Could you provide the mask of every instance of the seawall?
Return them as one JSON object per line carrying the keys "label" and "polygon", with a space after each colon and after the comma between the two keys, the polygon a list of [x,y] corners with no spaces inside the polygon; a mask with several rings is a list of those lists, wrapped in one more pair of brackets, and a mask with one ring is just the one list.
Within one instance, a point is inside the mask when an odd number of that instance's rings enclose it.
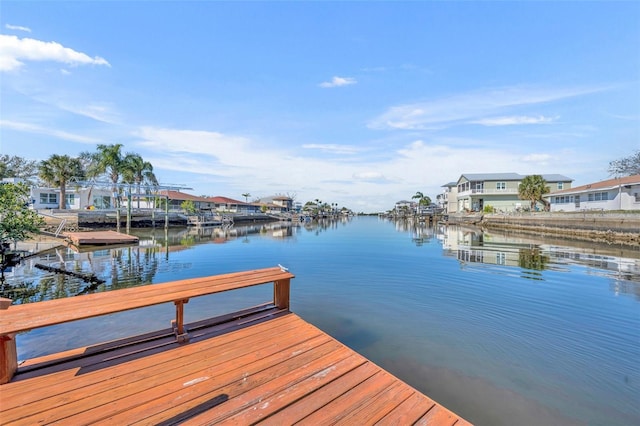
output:
{"label": "seawall", "polygon": [[640,213],[609,213],[601,212],[559,213],[538,212],[534,213],[510,214],[493,214],[449,215],[447,223],[451,224],[474,225],[482,228],[493,229],[511,230],[539,235],[552,235],[591,241],[610,243],[634,245],[640,245]]}

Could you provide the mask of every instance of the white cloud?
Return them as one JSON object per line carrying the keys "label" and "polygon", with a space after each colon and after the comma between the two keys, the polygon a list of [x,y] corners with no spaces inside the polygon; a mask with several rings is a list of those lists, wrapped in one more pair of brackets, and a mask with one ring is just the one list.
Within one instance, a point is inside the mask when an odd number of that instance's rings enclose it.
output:
{"label": "white cloud", "polygon": [[51,61],[64,63],[72,66],[81,65],[100,65],[111,66],[104,58],[96,56],[92,58],[85,54],[63,46],[55,42],[45,42],[29,38],[19,38],[16,36],[0,34],[0,71],[10,71],[18,69],[24,65],[24,61]]}
{"label": "white cloud", "polygon": [[486,126],[498,126],[519,125],[542,124],[550,123],[556,120],[557,118],[541,116],[509,116],[485,118],[480,120],[470,121],[474,124],[478,124]]}
{"label": "white cloud", "polygon": [[356,180],[363,181],[379,181],[379,182],[387,180],[383,174],[379,172],[371,171],[366,171],[362,172],[354,173],[352,177]]}
{"label": "white cloud", "polygon": [[8,24],[7,24],[4,26],[8,29],[13,30],[22,31],[26,32],[31,33],[31,29],[27,27],[14,25]]}
{"label": "white cloud", "polygon": [[29,133],[42,134],[62,140],[90,144],[94,144],[103,142],[98,139],[75,134],[55,129],[51,129],[44,127],[28,123],[4,120],[0,120],[0,128],[10,129]]}
{"label": "white cloud", "polygon": [[550,161],[555,157],[553,157],[549,154],[529,154],[522,157],[521,156],[521,161],[529,163],[536,163],[540,165],[546,165],[550,163]]}
{"label": "white cloud", "polygon": [[327,82],[320,83],[319,86],[325,88],[331,88],[338,87],[355,84],[357,83],[356,79],[349,77],[342,77],[334,76],[331,81]]}
{"label": "white cloud", "polygon": [[305,144],[301,146],[305,149],[309,149],[318,150],[329,153],[336,154],[341,154],[350,155],[355,154],[362,150],[356,147],[347,145],[329,144]]}
{"label": "white cloud", "polygon": [[117,124],[121,121],[119,115],[111,104],[107,103],[101,103],[93,102],[86,104],[80,104],[76,105],[69,102],[71,101],[62,101],[54,99],[52,100],[41,100],[41,101],[52,104],[62,110],[93,119],[102,122],[110,124]]}
{"label": "white cloud", "polygon": [[541,89],[521,87],[508,87],[460,94],[434,100],[395,106],[391,107],[385,112],[371,121],[367,126],[374,129],[398,129],[421,130],[431,128],[449,127],[456,124],[476,123],[493,117],[510,109],[552,102],[605,90],[605,87]]}

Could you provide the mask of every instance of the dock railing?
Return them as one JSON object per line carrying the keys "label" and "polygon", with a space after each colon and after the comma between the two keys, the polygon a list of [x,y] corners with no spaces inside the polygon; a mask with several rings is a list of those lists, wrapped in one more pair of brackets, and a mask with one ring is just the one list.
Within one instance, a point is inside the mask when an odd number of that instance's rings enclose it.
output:
{"label": "dock railing", "polygon": [[171,302],[175,305],[175,318],[171,323],[178,342],[187,344],[190,335],[184,325],[184,306],[191,298],[264,284],[273,283],[273,305],[280,310],[289,310],[290,302],[290,279],[295,277],[285,268],[279,265],[271,268],[231,273],[201,278],[196,278],[79,296],[18,305],[13,305],[10,299],[0,298],[0,384],[5,384],[11,380],[18,367],[16,340],[17,333],[48,326]]}

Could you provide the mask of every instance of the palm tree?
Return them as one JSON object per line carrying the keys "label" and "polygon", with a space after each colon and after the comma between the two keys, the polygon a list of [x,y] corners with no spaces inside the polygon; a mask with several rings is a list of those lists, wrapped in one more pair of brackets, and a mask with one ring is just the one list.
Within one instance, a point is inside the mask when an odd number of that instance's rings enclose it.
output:
{"label": "palm tree", "polygon": [[546,205],[543,195],[549,193],[550,190],[545,181],[541,175],[530,175],[525,177],[519,185],[518,190],[520,199],[526,200],[530,200],[530,209],[534,210],[537,202],[539,201]]}
{"label": "palm tree", "polygon": [[248,203],[248,197],[252,196],[251,195],[251,194],[247,192],[247,193],[240,194],[244,197],[245,197],[245,202]]}
{"label": "palm tree", "polygon": [[112,184],[112,190],[116,203],[116,216],[119,217],[119,190],[118,185],[124,166],[124,158],[121,151],[123,144],[113,144],[109,145],[99,144],[97,147],[98,152],[94,154],[93,162],[91,166],[90,174],[93,176],[106,175]]}
{"label": "palm tree", "polygon": [[412,199],[418,199],[418,204],[421,205],[425,206],[429,206],[432,202],[429,196],[425,196],[422,192],[419,191],[418,190],[414,196],[412,196]]}
{"label": "palm tree", "polygon": [[82,179],[84,176],[84,171],[80,159],[66,155],[60,155],[54,154],[46,160],[42,161],[39,166],[39,177],[49,185],[60,187],[59,209],[66,209],[66,185],[73,177]]}
{"label": "palm tree", "polygon": [[137,200],[137,208],[140,208],[141,185],[146,184],[156,186],[159,184],[153,171],[153,167],[151,163],[143,160],[143,159],[139,154],[133,153],[127,153],[123,160],[122,169],[122,175],[124,183],[134,184],[136,186]]}

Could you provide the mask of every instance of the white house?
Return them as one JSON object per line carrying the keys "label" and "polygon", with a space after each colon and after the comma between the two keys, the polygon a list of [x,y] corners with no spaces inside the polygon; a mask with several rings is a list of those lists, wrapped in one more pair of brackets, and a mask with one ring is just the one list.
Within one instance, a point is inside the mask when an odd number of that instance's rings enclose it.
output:
{"label": "white house", "polygon": [[563,211],[567,212],[591,210],[640,210],[640,175],[633,175],[624,177],[616,178],[593,183],[555,192],[544,197],[551,203],[551,211]]}
{"label": "white house", "polygon": [[[95,208],[110,208],[113,204],[111,191],[103,188],[90,187],[81,187],[69,186],[66,188],[65,203],[66,209],[74,210],[83,209],[93,206]],[[59,209],[61,193],[59,188],[35,186],[30,186],[30,204],[33,209]],[[3,178],[2,183],[16,183],[26,182],[22,179],[16,178]]]}
{"label": "white house", "polygon": [[405,214],[411,213],[411,214],[415,213],[416,208],[418,203],[411,201],[406,200],[402,200],[397,202],[396,201],[394,209],[396,214]]}
{"label": "white house", "polygon": [[[74,210],[85,209],[91,207],[98,209],[107,209],[113,207],[113,200],[111,191],[103,188],[66,187],[65,204],[66,209]],[[38,187],[31,187],[31,193],[32,207],[35,209],[59,209],[60,192],[60,188]]]}

